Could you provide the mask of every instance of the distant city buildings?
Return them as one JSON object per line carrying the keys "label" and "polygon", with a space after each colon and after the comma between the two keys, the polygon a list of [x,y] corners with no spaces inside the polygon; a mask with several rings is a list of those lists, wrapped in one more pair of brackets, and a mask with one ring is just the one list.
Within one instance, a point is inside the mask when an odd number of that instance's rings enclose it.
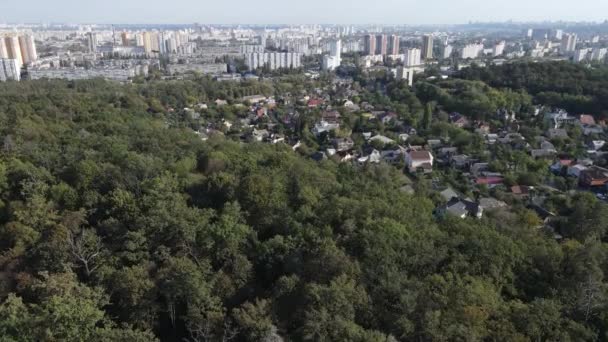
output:
{"label": "distant city buildings", "polygon": [[605,61],[608,50],[607,48],[594,48],[591,55],[591,61]]}
{"label": "distant city buildings", "polygon": [[122,32],[121,35],[121,40],[122,46],[126,46],[125,47],[130,45],[129,36],[127,32]]}
{"label": "distant city buildings", "polygon": [[503,55],[506,44],[506,42],[505,41],[501,41],[493,47],[492,55],[494,56],[494,57]]}
{"label": "distant city buildings", "polygon": [[248,45],[244,45],[240,47],[240,52],[243,54],[258,53],[262,53],[265,51],[265,47],[261,45],[256,45],[250,44]]}
{"label": "distant city buildings", "polygon": [[388,54],[391,55],[397,55],[399,54],[400,46],[400,40],[399,36],[395,35],[391,35],[389,38],[388,45]]}
{"label": "distant city buildings", "polygon": [[94,53],[97,51],[97,47],[98,43],[97,34],[93,32],[88,32],[87,35],[87,44],[88,52],[90,53]]}
{"label": "distant city buildings", "polygon": [[411,48],[413,49],[408,49],[405,51],[403,63],[404,63],[404,66],[417,66],[422,64],[421,61],[421,50],[416,48]]}
{"label": "distant city buildings", "polygon": [[323,57],[323,70],[330,71],[334,70],[340,66],[341,62],[341,51],[342,49],[341,44],[341,40],[337,40],[332,42],[330,46],[330,54]]}
{"label": "distant city buildings", "polygon": [[590,49],[584,48],[585,49],[580,49],[576,50],[573,57],[573,61],[576,63],[578,63],[586,61],[589,53]]}
{"label": "distant city buildings", "polygon": [[21,78],[21,67],[20,62],[16,59],[0,58],[0,81],[4,82],[10,80],[19,81]]}
{"label": "distant city buildings", "polygon": [[247,67],[252,71],[261,68],[267,67],[271,70],[276,70],[282,68],[288,68],[295,69],[301,67],[301,54],[295,53],[287,53],[272,52],[268,53],[251,53],[244,56]]}
{"label": "distant city buildings", "polygon": [[401,66],[393,70],[394,75],[397,80],[406,80],[407,84],[410,86],[414,85],[413,84],[413,77],[416,71],[414,68]]}
{"label": "distant city buildings", "polygon": [[473,59],[479,57],[479,55],[483,52],[484,48],[483,44],[468,44],[462,49],[461,54],[461,58],[464,59]]}
{"label": "distant city buildings", "polygon": [[376,55],[380,55],[384,56],[387,54],[388,48],[388,40],[387,35],[382,34],[376,36]]}
{"label": "distant city buildings", "polygon": [[19,35],[19,41],[20,49],[23,61],[23,64],[29,64],[36,61],[38,59],[36,46],[34,39],[32,35]]}
{"label": "distant city buildings", "polygon": [[170,75],[193,73],[205,74],[220,75],[228,72],[227,64],[223,63],[215,63],[211,64],[170,64],[167,68]]}
{"label": "distant city buildings", "polygon": [[365,55],[371,56],[376,54],[376,36],[369,34],[371,35],[366,35],[364,38],[364,51]]}
{"label": "distant city buildings", "polygon": [[567,34],[567,33],[562,36],[560,51],[564,54],[572,52],[574,52],[576,48],[577,42],[577,35],[575,34]]}
{"label": "distant city buildings", "polygon": [[444,45],[443,49],[442,54],[443,59],[447,59],[450,58],[453,52],[453,46],[449,45]]}
{"label": "distant city buildings", "polygon": [[22,55],[18,36],[13,35],[5,38],[5,43],[7,54],[7,58],[17,60],[20,68],[24,63],[23,55]]}
{"label": "distant city buildings", "polygon": [[431,35],[425,35],[423,37],[422,59],[432,59],[433,57],[433,36]]}
{"label": "distant city buildings", "polygon": [[129,67],[114,66],[95,68],[51,68],[35,68],[28,71],[29,77],[34,80],[38,79],[47,78],[51,79],[56,78],[74,80],[96,78],[103,78],[118,81],[127,81],[132,78],[140,75],[147,76],[148,72],[148,65],[137,65]]}

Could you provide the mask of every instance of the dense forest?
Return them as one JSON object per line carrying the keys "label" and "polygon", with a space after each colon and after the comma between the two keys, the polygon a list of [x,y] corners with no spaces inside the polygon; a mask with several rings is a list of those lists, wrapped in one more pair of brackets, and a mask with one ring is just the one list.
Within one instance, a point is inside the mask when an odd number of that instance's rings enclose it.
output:
{"label": "dense forest", "polygon": [[500,88],[508,88],[514,90],[525,90],[536,97],[537,103],[563,108],[574,113],[584,113],[593,114],[604,119],[608,118],[608,68],[604,67],[588,68],[584,66],[565,62],[543,63],[525,63],[521,62],[490,66],[486,68],[479,67],[474,65],[470,68],[463,69],[458,76],[469,80],[480,80],[493,87]]}
{"label": "dense forest", "polygon": [[[169,115],[170,110],[222,98],[233,100],[245,95],[282,92],[281,86],[263,83],[223,84],[203,78],[192,81],[151,82],[125,85],[102,81],[30,81],[0,84],[0,334],[2,341],[515,341],[588,341],[608,339],[608,216],[604,205],[583,194],[570,205],[569,219],[563,223],[566,238],[560,242],[536,227],[539,219],[523,206],[512,213],[475,219],[434,218],[429,186],[425,181],[414,184],[415,194],[403,192],[403,171],[388,165],[356,167],[327,160],[317,163],[294,151],[286,144],[245,143],[217,135],[203,142],[180,117]],[[606,109],[606,77],[589,77],[581,90],[566,88],[566,77],[556,84],[548,78],[559,77],[545,67],[568,70],[563,64],[492,67],[486,72],[475,68],[461,76],[480,82],[453,81],[442,85],[421,85],[415,93],[388,88],[392,100],[418,106],[429,101],[467,108],[466,94],[474,91],[490,101],[526,106],[544,93],[589,97],[589,105]],[[293,82],[290,92],[308,86],[303,83]],[[532,76],[547,73],[547,81]]]}

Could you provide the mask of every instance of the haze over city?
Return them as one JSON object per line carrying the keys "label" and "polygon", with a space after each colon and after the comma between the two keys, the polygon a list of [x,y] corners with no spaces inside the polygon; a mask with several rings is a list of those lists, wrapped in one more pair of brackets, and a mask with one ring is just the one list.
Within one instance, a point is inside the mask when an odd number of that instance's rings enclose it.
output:
{"label": "haze over city", "polygon": [[48,22],[93,23],[182,24],[196,22],[215,24],[308,24],[313,23],[336,24],[457,24],[472,21],[484,22],[513,20],[520,21],[604,21],[608,12],[608,1],[590,0],[571,1],[565,0],[513,0],[508,2],[493,0],[484,1],[470,0],[455,1],[447,0],[420,1],[414,0],[387,0],[376,2],[364,0],[341,0],[325,1],[321,0],[299,1],[270,0],[254,1],[241,0],[229,1],[213,1],[177,0],[168,2],[157,0],[108,0],[104,1],[34,0],[16,6],[13,2],[3,1],[0,5],[0,22]]}

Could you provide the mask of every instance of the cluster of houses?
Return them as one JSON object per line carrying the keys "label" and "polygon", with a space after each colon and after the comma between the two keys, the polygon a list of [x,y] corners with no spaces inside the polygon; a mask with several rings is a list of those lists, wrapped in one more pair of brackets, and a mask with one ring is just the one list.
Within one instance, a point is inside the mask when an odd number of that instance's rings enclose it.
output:
{"label": "cluster of houses", "polygon": [[[369,131],[357,132],[363,139],[363,144],[356,144],[350,131],[342,128],[343,118],[340,112],[332,107],[330,99],[323,91],[316,91],[310,95],[294,99],[282,98],[278,99],[257,95],[245,97],[237,106],[248,115],[240,115],[238,121],[234,123],[223,120],[218,124],[203,127],[198,132],[203,138],[213,132],[229,129],[237,124],[244,140],[256,142],[289,144],[295,152],[301,145],[301,137],[283,132],[294,132],[301,118],[299,111],[315,112],[317,119],[308,131],[321,142],[321,149],[311,154],[311,158],[318,161],[331,158],[336,161],[358,165],[385,163],[402,167],[404,172],[417,177],[432,173],[434,167],[459,171],[469,183],[470,190],[480,186],[491,188],[505,184],[504,174],[491,170],[490,163],[480,160],[479,156],[469,156],[450,143],[449,139],[421,139],[426,142],[423,146],[411,144],[411,136],[417,136],[416,130],[403,124],[396,113],[378,110],[368,103],[356,103],[346,98],[342,103],[342,112],[356,112],[361,119],[393,127],[391,137]],[[572,116],[562,110],[548,112],[540,116],[540,109],[536,114],[546,131],[540,136],[526,138],[520,132],[519,125],[513,112],[501,110],[496,113],[497,119],[505,123],[502,130],[494,129],[489,123],[470,120],[467,116],[457,113],[450,113],[448,117],[451,125],[479,134],[490,150],[493,145],[509,145],[512,149],[523,151],[533,158],[547,160],[551,165],[550,170],[556,175],[575,178],[582,187],[605,187],[608,183],[608,170],[594,164],[603,157],[605,122],[597,122],[592,115]],[[449,214],[459,217],[483,217],[484,210],[506,207],[506,203],[490,197],[473,200],[458,194],[449,188],[440,192],[446,203],[436,209],[438,215]],[[569,156],[555,145],[564,146],[558,141],[568,141],[572,126],[579,128],[585,143],[583,155]],[[523,198],[529,194],[531,188],[523,186],[515,186],[508,189],[513,195]],[[217,100],[214,104],[218,107],[228,104],[222,100]],[[421,137],[414,140],[420,143]],[[280,103],[280,110],[275,110]]]}

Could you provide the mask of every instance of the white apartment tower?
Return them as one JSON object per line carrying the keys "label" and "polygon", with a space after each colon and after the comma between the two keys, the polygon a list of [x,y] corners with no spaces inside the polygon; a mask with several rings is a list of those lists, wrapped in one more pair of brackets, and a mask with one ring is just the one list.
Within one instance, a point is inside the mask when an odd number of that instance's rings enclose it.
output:
{"label": "white apartment tower", "polygon": [[421,50],[416,48],[411,48],[413,49],[408,49],[405,51],[404,58],[404,66],[408,67],[410,66],[414,66],[421,65]]}
{"label": "white apartment tower", "polygon": [[574,52],[576,48],[577,40],[577,35],[575,34],[563,34],[560,48],[561,52],[565,54],[565,53]]}

